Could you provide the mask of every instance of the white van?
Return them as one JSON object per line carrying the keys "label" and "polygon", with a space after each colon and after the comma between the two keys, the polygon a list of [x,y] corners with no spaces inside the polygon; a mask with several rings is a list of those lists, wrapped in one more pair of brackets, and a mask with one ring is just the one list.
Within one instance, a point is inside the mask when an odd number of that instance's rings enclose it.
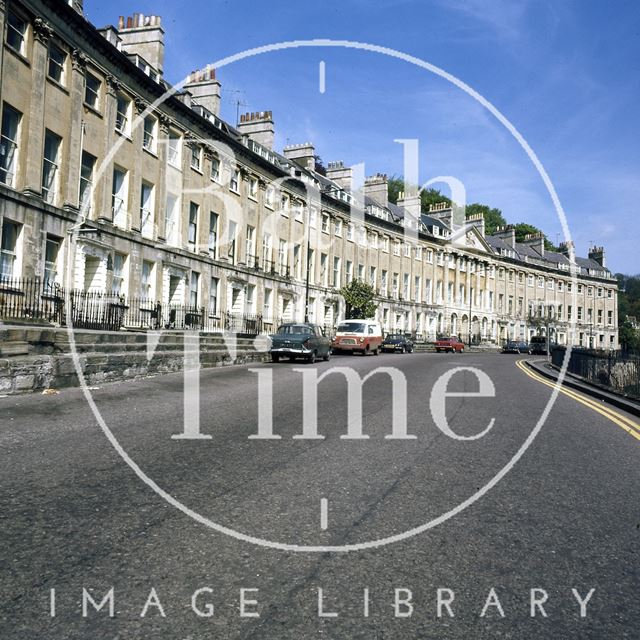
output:
{"label": "white van", "polygon": [[383,341],[382,329],[379,323],[373,320],[356,319],[342,321],[338,324],[335,337],[332,344],[333,353],[347,352],[378,355]]}

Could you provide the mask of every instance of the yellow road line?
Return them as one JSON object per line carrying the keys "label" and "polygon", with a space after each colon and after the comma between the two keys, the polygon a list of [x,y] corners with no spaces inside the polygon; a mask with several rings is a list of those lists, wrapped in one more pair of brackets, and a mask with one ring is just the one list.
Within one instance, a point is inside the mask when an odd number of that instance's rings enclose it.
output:
{"label": "yellow road line", "polygon": [[[559,391],[600,414],[619,426],[632,436],[640,441],[640,424],[639,424],[607,406],[604,406],[572,390],[560,387]],[[555,388],[556,384],[529,369],[524,360],[520,360],[515,363],[518,368],[531,378],[551,388]]]}

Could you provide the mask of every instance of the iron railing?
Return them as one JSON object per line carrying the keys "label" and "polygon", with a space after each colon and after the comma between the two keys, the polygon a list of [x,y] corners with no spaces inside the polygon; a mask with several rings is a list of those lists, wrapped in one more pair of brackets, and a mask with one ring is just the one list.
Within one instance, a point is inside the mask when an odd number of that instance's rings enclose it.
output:
{"label": "iron railing", "polygon": [[67,292],[59,285],[39,279],[21,279],[0,277],[0,320],[26,322],[47,323],[65,326],[69,320],[73,328],[94,330],[117,331],[124,328],[144,330],[168,329],[173,330],[230,331],[247,335],[256,335],[275,332],[279,324],[278,319],[264,319],[262,315],[225,313],[211,315],[203,307],[184,305],[163,305],[157,301],[141,297],[128,297],[114,293],[74,290]]}
{"label": "iron railing", "polygon": [[[572,348],[567,371],[588,381],[609,388],[613,391],[640,399],[640,355],[621,351],[593,350],[581,348]],[[551,354],[552,363],[559,368],[563,365],[566,351],[566,347],[554,347]]]}

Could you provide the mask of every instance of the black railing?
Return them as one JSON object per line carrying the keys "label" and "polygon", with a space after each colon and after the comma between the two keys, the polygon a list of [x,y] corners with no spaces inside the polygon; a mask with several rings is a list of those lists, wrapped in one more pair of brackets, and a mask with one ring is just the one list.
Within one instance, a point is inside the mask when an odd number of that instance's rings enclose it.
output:
{"label": "black railing", "polygon": [[56,284],[36,278],[32,279],[22,279],[12,278],[1,276],[0,281],[0,319],[15,320],[22,320],[62,324],[64,313],[64,295],[62,289]]}
{"label": "black railing", "polygon": [[[572,348],[567,371],[590,382],[609,388],[613,391],[640,399],[640,355],[618,351],[594,350],[579,348]],[[565,347],[555,347],[552,351],[552,363],[559,368],[563,365],[566,351]]]}

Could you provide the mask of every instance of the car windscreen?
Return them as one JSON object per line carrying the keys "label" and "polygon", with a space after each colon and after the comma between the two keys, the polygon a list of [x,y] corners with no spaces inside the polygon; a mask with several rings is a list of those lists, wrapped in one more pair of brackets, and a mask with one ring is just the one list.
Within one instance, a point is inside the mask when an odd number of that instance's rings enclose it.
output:
{"label": "car windscreen", "polygon": [[277,333],[280,335],[304,335],[313,333],[311,328],[306,325],[284,325],[279,328]]}
{"label": "car windscreen", "polygon": [[387,341],[396,341],[403,340],[403,336],[399,335],[389,335],[384,339]]}
{"label": "car windscreen", "polygon": [[366,325],[361,323],[342,323],[337,327],[337,331],[341,333],[365,333],[366,329]]}

